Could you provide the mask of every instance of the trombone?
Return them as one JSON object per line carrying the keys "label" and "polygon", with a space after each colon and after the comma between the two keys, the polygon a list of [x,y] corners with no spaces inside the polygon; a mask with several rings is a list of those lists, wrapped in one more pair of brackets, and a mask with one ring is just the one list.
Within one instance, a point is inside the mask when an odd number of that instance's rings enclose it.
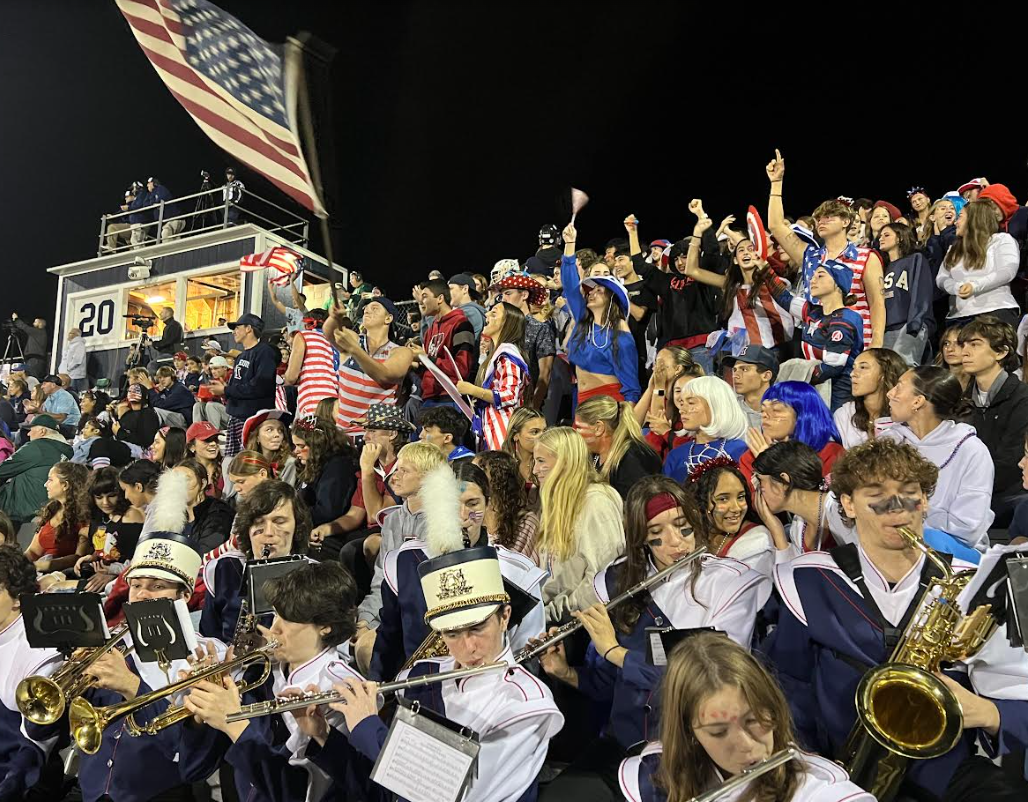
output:
{"label": "trombone", "polygon": [[[18,709],[27,720],[38,725],[50,725],[60,719],[70,701],[80,696],[96,684],[97,679],[88,673],[88,669],[103,656],[116,648],[128,632],[128,624],[121,624],[112,631],[111,636],[102,646],[85,649],[77,656],[70,656],[52,676],[33,675],[21,680],[17,686],[15,699]],[[129,647],[121,652],[125,657],[133,650]]]}
{"label": "trombone", "polygon": [[[226,722],[231,723],[307,707],[311,705],[319,705],[340,702],[343,698],[341,694],[334,691],[306,692],[300,695],[279,697],[269,701],[243,705],[239,711],[226,715]],[[508,668],[508,663],[497,662],[478,666],[430,674],[379,685],[378,694],[389,694],[415,687],[468,677]]]}
{"label": "trombone", "polygon": [[204,668],[195,670],[188,676],[163,688],[135,698],[103,707],[95,707],[82,696],[71,700],[69,719],[72,738],[80,750],[87,754],[95,754],[101,746],[103,731],[115,721],[127,716],[126,729],[131,736],[152,735],[190,717],[191,713],[182,704],[170,706],[141,727],[134,719],[134,714],[143,708],[161,699],[172,696],[204,680],[217,677],[248,666],[253,663],[262,663],[262,673],[256,681],[242,683],[239,688],[240,693],[244,693],[264,683],[270,674],[272,667],[271,655],[278,646],[278,642],[273,641],[260,648],[238,657]]}

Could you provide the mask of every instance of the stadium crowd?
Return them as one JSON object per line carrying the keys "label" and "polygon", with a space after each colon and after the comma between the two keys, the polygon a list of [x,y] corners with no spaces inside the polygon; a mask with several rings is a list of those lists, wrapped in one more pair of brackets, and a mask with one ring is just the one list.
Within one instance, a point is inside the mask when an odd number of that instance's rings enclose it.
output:
{"label": "stadium crowd", "polygon": [[[1028,317],[1022,317],[1028,268],[1028,212],[1005,186],[978,177],[942,194],[915,185],[903,200],[832,197],[810,211],[788,208],[784,157],[769,161],[766,218],[714,220],[697,198],[684,237],[645,240],[635,214],[605,243],[581,243],[575,225],[542,227],[534,255],[450,275],[435,270],[413,288],[416,313],[390,299],[358,273],[330,308],[306,308],[301,288],[269,289],[289,325],[273,332],[252,312],[228,322],[234,349],[211,339],[190,354],[172,308],[163,312],[164,336],[116,376],[90,376],[80,331],[72,329],[47,369],[45,320],[14,323],[26,338],[25,363],[11,365],[0,412],[0,690],[0,800],[383,799],[391,793],[371,778],[388,729],[373,684],[502,661],[509,671],[402,691],[404,696],[479,732],[481,751],[467,800],[690,800],[796,743],[806,751],[723,798],[752,800],[1024,800],[1028,734],[1028,655],[1014,636],[1016,599],[990,600],[996,623],[975,646],[923,668],[963,714],[947,748],[889,771],[882,745],[870,771],[852,752],[858,682],[871,667],[891,663],[940,564],[969,572],[964,613],[983,600],[984,574],[1028,543]],[[130,702],[231,655],[268,653],[278,669],[253,691],[226,675],[203,679],[103,728],[89,753],[65,710],[56,721],[34,721],[15,689],[24,678],[58,671],[62,655],[30,647],[20,607],[27,595],[94,592],[112,629],[140,601],[169,597],[189,610],[202,649],[168,671],[109,649],[86,669],[93,681],[79,695],[96,707]],[[334,687],[340,700],[246,721],[225,718],[248,702]],[[262,585],[274,614],[249,611],[250,567],[288,558],[298,566]],[[152,735],[128,732],[174,702],[188,715]],[[917,698],[890,696],[884,713],[914,716]],[[670,578],[623,601],[620,596],[663,570]],[[573,621],[579,634],[547,646],[546,635]],[[131,221],[109,237],[144,242]]]}

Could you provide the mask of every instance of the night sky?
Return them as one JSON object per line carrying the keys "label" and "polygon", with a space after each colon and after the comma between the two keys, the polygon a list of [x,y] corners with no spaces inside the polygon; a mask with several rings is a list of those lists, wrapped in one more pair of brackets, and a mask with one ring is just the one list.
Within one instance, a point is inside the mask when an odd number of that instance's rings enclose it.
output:
{"label": "night sky", "polygon": [[[335,147],[337,196],[332,204],[338,262],[362,270],[398,300],[409,296],[409,286],[430,270],[487,272],[498,258],[531,256],[540,224],[566,222],[569,186],[585,188],[593,200],[579,219],[580,245],[594,245],[625,233],[620,221],[630,212],[640,217],[642,238],[677,238],[691,231],[688,199],[701,196],[711,216],[743,215],[749,202],[765,210],[768,185],[762,168],[778,146],[787,159],[785,201],[788,214],[808,213],[820,200],[840,194],[888,199],[905,208],[905,189],[916,182],[936,197],[979,174],[1008,184],[1022,202],[1028,194],[1023,90],[1001,88],[1023,51],[990,44],[984,52],[962,50],[974,37],[954,19],[895,33],[903,23],[890,11],[880,38],[864,36],[865,47],[817,29],[762,22],[721,2],[702,12],[696,3],[321,3],[224,0],[220,5],[272,43],[306,29],[339,49],[332,76],[335,125],[323,135],[321,148]],[[0,315],[53,316],[56,282],[44,269],[95,254],[100,213],[114,211],[130,181],[156,175],[178,195],[199,190],[201,168],[218,176],[232,160],[210,142],[161,83],[111,0],[5,0],[0,8],[0,217],[6,226],[6,277],[18,274],[17,291],[2,294]],[[241,177],[249,188],[291,208],[292,202],[243,167]]]}

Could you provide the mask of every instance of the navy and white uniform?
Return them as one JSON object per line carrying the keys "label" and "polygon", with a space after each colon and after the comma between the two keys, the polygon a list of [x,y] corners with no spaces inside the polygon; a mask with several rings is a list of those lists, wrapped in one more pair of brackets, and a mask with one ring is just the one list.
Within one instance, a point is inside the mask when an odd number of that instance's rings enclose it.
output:
{"label": "navy and white uniform", "polygon": [[[845,771],[835,762],[813,754],[802,753],[798,760],[802,763],[803,771],[796,792],[788,799],[781,802],[875,802],[875,797],[850,781]],[[622,792],[627,802],[665,802],[667,793],[653,784],[662,753],[662,745],[658,742],[648,744],[640,754],[623,760],[619,773],[619,780]],[[718,802],[734,802],[748,793],[749,785],[743,785],[732,792],[718,798]]]}
{"label": "navy and white uniform", "polygon": [[[119,802],[144,802],[171,788],[205,780],[217,769],[228,743],[226,736],[208,727],[191,727],[185,721],[166,728],[151,736],[131,737],[127,731],[127,719],[123,718],[104,730],[99,751],[93,755],[81,754],[79,780],[84,802],[92,802],[106,795]],[[141,678],[137,698],[179,680],[179,671],[188,671],[192,668],[186,660],[174,660],[166,675],[156,663],[139,663],[131,656],[125,659],[130,669]],[[133,715],[135,720],[141,727],[172,705],[182,703],[181,694],[170,698],[166,697],[144,707]],[[95,708],[124,702],[121,693],[94,687],[83,695]],[[213,640],[220,660],[224,658],[226,646]],[[131,646],[131,636],[124,642]]]}
{"label": "navy and white uniform", "polygon": [[[619,668],[602,657],[591,642],[586,652],[585,665],[577,667],[579,690],[594,700],[612,703],[611,712],[605,734],[615,739],[623,749],[659,734],[659,705],[656,698],[663,668],[647,663],[647,627],[670,627],[681,629],[712,627],[749,649],[758,611],[770,595],[771,581],[769,576],[733,559],[705,556],[700,559],[700,571],[694,574],[694,567],[686,567],[674,573],[664,582],[650,589],[643,612],[629,635],[615,630],[619,644],[628,650],[623,667]],[[594,588],[601,603],[605,604],[618,593],[618,577],[626,559],[621,558],[595,577]],[[658,570],[650,563],[648,577]]]}
{"label": "navy and white uniform", "polygon": [[[516,664],[508,644],[496,660],[510,665],[508,672],[498,671],[408,690],[403,695],[460,725],[471,728],[480,736],[477,777],[462,802],[535,802],[538,789],[537,778],[547,754],[549,740],[561,730],[564,720],[548,688],[537,678]],[[331,767],[346,762],[340,748],[350,746],[370,761],[377,759],[389,728],[377,717],[370,717],[359,723],[350,736],[349,745],[343,739],[328,740],[317,759],[318,764]],[[401,678],[455,670],[454,657],[417,661]]]}
{"label": "navy and white uniform", "polygon": [[[252,719],[238,740],[228,750],[224,759],[233,766],[236,786],[241,799],[251,802],[318,802],[329,799],[345,799],[354,779],[351,773],[344,782],[333,783],[334,777],[343,777],[342,765],[330,775],[310,760],[306,754],[312,740],[300,731],[295,718],[290,712],[279,715]],[[287,673],[284,666],[275,666],[272,680],[263,690],[273,696],[280,696],[289,691],[303,691],[312,684],[324,691],[331,690],[333,684],[344,682],[347,678],[361,683],[365,679],[347,664],[339,660],[335,647],[328,647],[309,661]],[[323,708],[330,726],[344,738],[348,735],[343,717],[331,710]],[[366,778],[372,764],[368,763],[361,770]]]}
{"label": "navy and white uniform", "polygon": [[[774,580],[781,599],[777,625],[762,647],[786,695],[803,745],[825,755],[838,757],[856,718],[854,699],[856,686],[867,669],[888,661],[894,647],[886,645],[882,624],[855,584],[828,552],[811,552],[775,567]],[[991,757],[1028,746],[1028,657],[1023,650],[1011,648],[1002,624],[977,655],[946,670],[949,677],[996,704],[1002,719],[996,738],[979,729],[965,730],[959,743],[948,753],[936,759],[911,761],[905,780],[941,797],[962,761],[975,753],[978,744]],[[891,586],[860,546],[854,544],[865,585],[889,627],[899,627],[909,606],[921,597],[924,555],[900,581]],[[953,558],[954,570],[974,568],[972,564]]]}
{"label": "navy and white uniform", "polygon": [[35,675],[49,676],[62,664],[60,653],[50,649],[33,649],[27,642],[23,617],[19,616],[0,633],[0,800],[21,800],[25,792],[38,781],[41,769],[55,740],[56,731],[32,728],[31,738],[16,704],[16,690],[19,683],[27,677]]}
{"label": "navy and white uniform", "polygon": [[[429,558],[425,540],[410,540],[386,555],[382,588],[382,604],[369,674],[375,681],[390,681],[405,663],[431,632],[424,619],[427,609],[418,574],[418,565]],[[547,578],[547,573],[524,555],[496,545],[501,573],[505,579],[540,601],[509,633],[514,651],[527,645],[527,641],[546,629],[544,608],[542,602],[542,584]]]}
{"label": "navy and white uniform", "polygon": [[247,557],[244,553],[233,551],[220,555],[203,566],[203,576],[206,592],[200,620],[199,630],[201,634],[207,637],[217,638],[227,643],[232,641],[237,624],[243,594],[243,576]]}

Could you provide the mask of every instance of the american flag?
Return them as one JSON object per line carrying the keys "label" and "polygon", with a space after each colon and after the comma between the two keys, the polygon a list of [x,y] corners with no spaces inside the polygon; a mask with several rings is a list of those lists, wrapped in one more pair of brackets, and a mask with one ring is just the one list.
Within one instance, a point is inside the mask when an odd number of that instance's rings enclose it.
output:
{"label": "american flag", "polygon": [[287,248],[275,246],[261,253],[251,254],[241,258],[240,267],[242,272],[255,272],[264,269],[268,269],[271,276],[270,280],[274,285],[283,287],[288,285],[298,270],[302,256]]}
{"label": "american flag", "polygon": [[230,15],[205,0],[116,0],[141,48],[169,89],[204,132],[220,147],[261,174],[304,207],[323,217],[327,215],[314,187],[300,145],[296,115],[298,58],[280,56],[271,46]]}

